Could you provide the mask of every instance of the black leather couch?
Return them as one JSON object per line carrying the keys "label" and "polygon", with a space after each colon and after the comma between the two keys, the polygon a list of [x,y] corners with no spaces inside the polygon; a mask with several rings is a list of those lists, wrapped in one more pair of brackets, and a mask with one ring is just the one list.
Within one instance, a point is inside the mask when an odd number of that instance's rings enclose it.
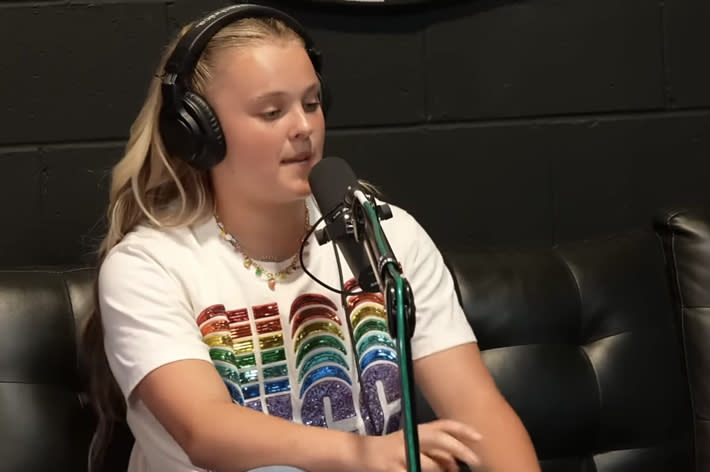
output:
{"label": "black leather couch", "polygon": [[[464,307],[478,336],[483,355],[498,384],[528,428],[545,472],[598,472],[710,471],[710,246],[710,212],[677,210],[663,214],[656,223],[656,235],[652,231],[619,235],[542,250],[445,250]],[[93,270],[0,270],[0,471],[85,471],[94,418],[86,402],[77,351],[77,330],[90,310]],[[120,424],[107,470],[125,470],[131,437]],[[418,401],[421,422],[432,417],[424,401]]]}

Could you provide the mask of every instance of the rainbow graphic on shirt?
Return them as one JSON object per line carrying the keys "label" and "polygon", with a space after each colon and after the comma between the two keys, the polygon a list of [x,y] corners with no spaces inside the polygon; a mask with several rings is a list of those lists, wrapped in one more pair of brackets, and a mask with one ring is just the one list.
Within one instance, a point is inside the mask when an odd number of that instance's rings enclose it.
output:
{"label": "rainbow graphic on shirt", "polygon": [[[350,296],[347,300],[352,336],[342,313],[331,299],[322,294],[306,293],[295,298],[283,314],[276,302],[244,308],[228,309],[218,303],[202,310],[196,320],[204,341],[209,347],[210,356],[234,402],[262,412],[305,424],[370,434],[385,434],[399,429],[401,412],[399,375],[395,345],[388,332],[382,295],[369,293]],[[360,398],[357,398],[358,374],[354,361],[360,366]],[[348,290],[356,290],[356,282],[352,280],[345,285]],[[358,421],[358,412],[365,427]]]}

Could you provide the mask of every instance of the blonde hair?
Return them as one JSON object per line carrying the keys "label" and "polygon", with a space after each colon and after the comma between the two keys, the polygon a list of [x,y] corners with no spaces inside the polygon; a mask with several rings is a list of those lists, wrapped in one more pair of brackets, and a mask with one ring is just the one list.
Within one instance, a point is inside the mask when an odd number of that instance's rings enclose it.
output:
{"label": "blonde hair", "polygon": [[[109,251],[140,223],[162,228],[185,226],[202,221],[213,214],[215,202],[208,172],[195,169],[184,161],[167,153],[159,129],[159,117],[162,104],[161,89],[161,76],[163,68],[178,41],[189,29],[189,24],[179,34],[165,53],[157,73],[151,81],[145,102],[131,128],[124,155],[113,169],[107,214],[108,230],[98,252],[99,267]],[[87,321],[82,338],[82,355],[88,371],[90,397],[98,417],[97,429],[90,453],[90,470],[95,471],[102,461],[115,422],[124,420],[125,404],[107,363],[103,342],[103,334],[98,303],[98,288],[94,311]],[[269,18],[249,18],[239,20],[222,28],[208,42],[193,71],[190,86],[193,92],[203,95],[207,84],[213,76],[217,56],[226,49],[246,47],[265,42],[279,41],[304,43],[303,39],[283,22]]]}
{"label": "blonde hair", "polygon": [[[100,250],[102,255],[121,240],[125,235],[139,223],[146,221],[158,227],[172,227],[192,224],[210,216],[214,209],[214,200],[207,172],[197,170],[182,160],[168,155],[159,132],[158,119],[162,103],[160,78],[156,76],[151,83],[146,101],[132,127],[124,156],[113,170],[108,215],[109,230]],[[270,40],[297,41],[304,44],[299,35],[278,20],[249,18],[237,21],[217,32],[207,45],[194,70],[190,89],[199,94],[204,94],[205,86],[213,76],[216,58],[221,50],[230,48],[243,47]]]}

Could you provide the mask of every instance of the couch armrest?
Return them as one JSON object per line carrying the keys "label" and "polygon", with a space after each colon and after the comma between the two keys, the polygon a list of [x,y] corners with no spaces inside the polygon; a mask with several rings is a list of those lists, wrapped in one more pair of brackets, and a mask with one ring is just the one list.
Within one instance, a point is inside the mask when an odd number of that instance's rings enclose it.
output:
{"label": "couch armrest", "polygon": [[690,387],[696,440],[696,458],[698,471],[710,470],[710,418],[710,209],[696,208],[692,209],[677,209],[665,211],[656,218],[655,228],[662,240],[678,322],[681,331],[686,370]]}

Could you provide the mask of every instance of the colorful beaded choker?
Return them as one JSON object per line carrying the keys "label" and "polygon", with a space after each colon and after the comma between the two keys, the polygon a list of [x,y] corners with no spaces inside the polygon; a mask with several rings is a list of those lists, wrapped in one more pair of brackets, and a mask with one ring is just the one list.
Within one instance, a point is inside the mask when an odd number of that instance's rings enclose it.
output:
{"label": "colorful beaded choker", "polygon": [[[244,260],[243,264],[246,269],[255,268],[255,275],[260,278],[265,278],[268,286],[272,291],[275,290],[276,282],[283,280],[292,273],[299,268],[299,256],[298,252],[292,257],[287,267],[277,272],[272,272],[267,270],[245,252],[235,237],[225,229],[223,224],[215,212],[215,219],[220,231],[220,236],[230,243],[235,250],[241,254]],[[307,205],[305,207],[305,216],[304,233],[298,244],[303,244],[303,239],[308,233],[310,229],[309,213]],[[270,257],[266,257],[261,260],[268,262],[276,261],[276,258]]]}

